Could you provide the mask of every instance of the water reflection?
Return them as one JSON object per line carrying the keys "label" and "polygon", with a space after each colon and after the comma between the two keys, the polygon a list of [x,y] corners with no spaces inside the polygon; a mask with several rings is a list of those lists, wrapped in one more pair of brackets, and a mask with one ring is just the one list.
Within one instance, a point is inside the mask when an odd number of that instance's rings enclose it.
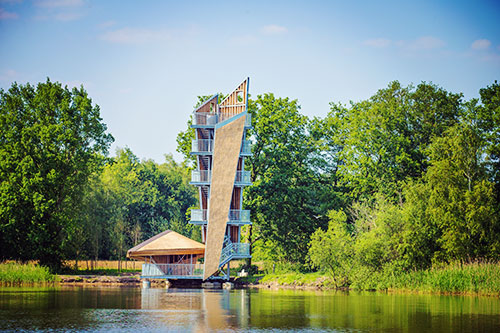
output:
{"label": "water reflection", "polygon": [[165,310],[162,322],[167,325],[171,323],[175,317],[176,324],[196,332],[201,332],[243,328],[247,328],[249,320],[250,300],[247,290],[237,290],[233,291],[223,290],[186,290],[172,289],[168,290],[160,289],[142,289],[141,298],[141,305],[142,309],[156,310]]}
{"label": "water reflection", "polygon": [[374,293],[353,293],[289,290],[231,290],[111,288],[94,287],[90,288],[58,288],[31,289],[15,288],[0,288],[0,330],[81,331],[160,331],[189,332],[226,331],[274,331],[279,330],[306,331],[351,331],[421,332],[425,331],[444,332],[500,332],[500,301],[498,297],[480,297],[394,294]]}

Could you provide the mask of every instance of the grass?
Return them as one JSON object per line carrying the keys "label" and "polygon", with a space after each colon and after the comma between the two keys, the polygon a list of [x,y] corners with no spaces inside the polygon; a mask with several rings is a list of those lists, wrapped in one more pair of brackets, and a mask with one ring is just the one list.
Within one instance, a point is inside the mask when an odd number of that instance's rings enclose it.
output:
{"label": "grass", "polygon": [[444,267],[395,275],[386,279],[386,288],[389,290],[404,290],[430,292],[445,293],[466,293],[486,295],[500,295],[500,264],[496,263],[472,263],[464,265],[456,264],[449,265]]}
{"label": "grass", "polygon": [[297,286],[322,287],[331,287],[332,285],[331,279],[320,272],[309,273],[289,272],[288,273],[276,274],[268,274],[262,277],[263,278],[259,281],[264,284],[284,285]]}
{"label": "grass", "polygon": [[0,263],[0,284],[12,284],[35,283],[53,282],[55,280],[55,276],[51,274],[48,268],[31,263],[25,264],[18,263],[14,262],[8,263]]}
{"label": "grass", "polygon": [[[461,264],[452,264],[445,266],[426,270],[406,272],[397,272],[388,270],[381,272],[376,272],[365,269],[359,269],[350,278],[349,290],[378,290],[435,293],[468,294],[500,296],[500,263],[479,263]],[[333,289],[335,285],[330,277],[319,272],[309,273],[288,272],[280,274],[267,274],[261,277],[259,282],[263,284],[286,286],[303,286]]]}
{"label": "grass", "polygon": [[134,274],[142,272],[141,271],[141,269],[124,269],[120,270],[112,268],[99,268],[97,269],[81,269],[75,270],[73,269],[65,271],[64,272],[65,275],[94,275],[109,276],[113,276],[130,275],[130,273]]}

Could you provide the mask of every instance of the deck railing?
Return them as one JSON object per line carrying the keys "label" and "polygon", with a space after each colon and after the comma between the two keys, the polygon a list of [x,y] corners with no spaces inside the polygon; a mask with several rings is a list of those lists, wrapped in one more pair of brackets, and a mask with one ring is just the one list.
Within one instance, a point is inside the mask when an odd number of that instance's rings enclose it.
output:
{"label": "deck railing", "polygon": [[211,179],[211,171],[209,170],[193,170],[191,173],[191,182],[196,183],[210,183]]}
{"label": "deck railing", "polygon": [[244,140],[242,143],[241,152],[239,153],[243,154],[247,154],[247,155],[252,153],[251,151],[252,145],[250,140]]}
{"label": "deck railing", "polygon": [[250,210],[230,210],[229,213],[229,220],[231,221],[250,222]]}
{"label": "deck railing", "polygon": [[194,139],[196,140],[192,140],[192,152],[212,152],[213,150],[213,140],[209,139]]}
{"label": "deck railing", "polygon": [[251,175],[250,171],[238,171],[236,172],[235,183],[238,184],[247,184],[251,183]]}
{"label": "deck railing", "polygon": [[[193,125],[203,126],[204,125],[209,126],[213,126],[218,123],[226,120],[229,119],[235,115],[229,114],[221,114],[223,113],[216,114],[198,113],[194,113],[193,116]],[[245,127],[251,127],[251,114],[247,113],[245,121]]]}
{"label": "deck railing", "polygon": [[191,221],[207,221],[208,219],[208,210],[204,209],[192,209],[191,212]]}
{"label": "deck railing", "polygon": [[234,258],[238,259],[239,258],[245,258],[250,256],[250,244],[248,243],[230,243],[222,249],[219,266],[222,266],[232,259]]}
{"label": "deck railing", "polygon": [[[243,222],[250,222],[250,210],[230,210],[229,213],[228,220],[234,222],[234,221]],[[191,221],[195,221],[199,222],[208,220],[208,210],[204,209],[192,209],[191,212]]]}
{"label": "deck railing", "polygon": [[147,277],[164,277],[168,276],[185,277],[199,277],[203,275],[203,265],[198,263],[194,264],[150,264],[146,263],[142,265],[142,276]]}

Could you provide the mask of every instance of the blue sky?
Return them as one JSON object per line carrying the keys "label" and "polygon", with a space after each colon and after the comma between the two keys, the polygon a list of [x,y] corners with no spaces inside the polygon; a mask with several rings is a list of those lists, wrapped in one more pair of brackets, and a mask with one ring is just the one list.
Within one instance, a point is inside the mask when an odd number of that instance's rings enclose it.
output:
{"label": "blue sky", "polygon": [[93,99],[101,108],[101,115],[116,140],[112,148],[129,146],[140,159],[150,158],[162,163],[164,154],[175,153],[177,133],[185,128],[197,96],[220,92],[228,93],[247,76],[251,77],[250,92],[253,96],[269,92],[299,100],[304,115],[324,117],[329,110],[329,103],[366,99],[393,80],[398,80],[404,85],[423,81],[432,82],[452,92],[463,92],[466,99],[478,97],[478,90],[500,79],[500,2],[494,1],[178,1],[0,0],[0,88],[8,88],[13,81],[35,83],[48,78],[72,86],[83,84]]}

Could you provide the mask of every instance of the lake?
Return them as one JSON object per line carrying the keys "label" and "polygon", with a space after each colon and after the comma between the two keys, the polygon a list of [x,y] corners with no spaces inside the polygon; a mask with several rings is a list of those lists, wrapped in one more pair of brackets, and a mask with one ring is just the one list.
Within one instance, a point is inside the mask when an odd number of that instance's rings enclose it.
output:
{"label": "lake", "polygon": [[500,332],[500,299],[496,297],[451,296],[357,292],[253,289],[231,290],[176,289],[124,287],[61,287],[38,288],[0,287],[0,330],[5,331],[132,331],[143,331],[204,332],[210,331],[265,332],[297,331],[302,332],[319,332],[323,331],[346,332]]}

